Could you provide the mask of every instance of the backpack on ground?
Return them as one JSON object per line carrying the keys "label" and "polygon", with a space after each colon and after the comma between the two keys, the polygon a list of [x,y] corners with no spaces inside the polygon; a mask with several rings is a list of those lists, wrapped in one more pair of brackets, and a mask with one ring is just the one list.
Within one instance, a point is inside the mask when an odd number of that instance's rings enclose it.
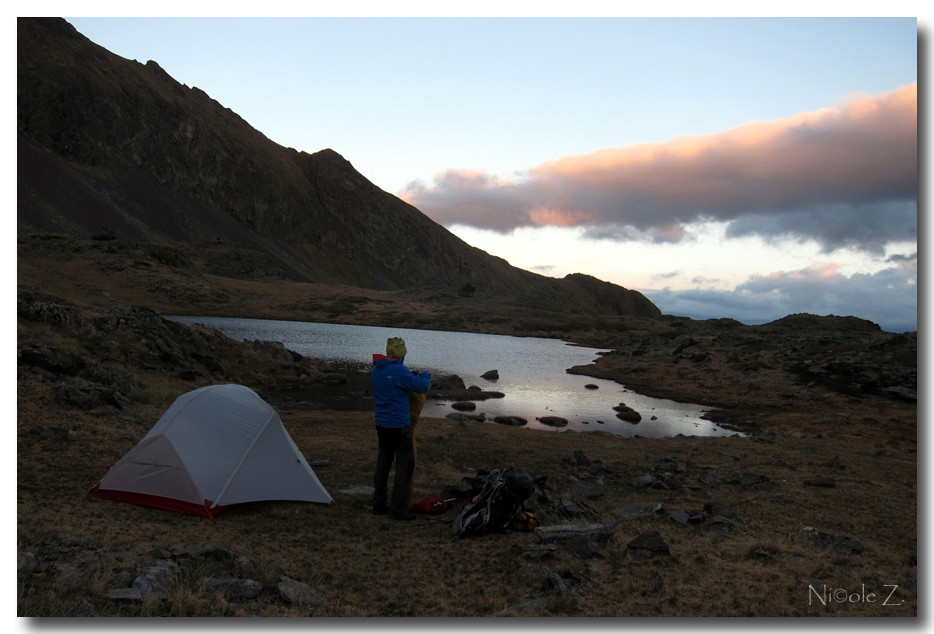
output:
{"label": "backpack on ground", "polygon": [[534,492],[534,483],[530,475],[521,468],[511,467],[503,470],[494,470],[487,475],[480,491],[463,509],[454,522],[454,533],[456,537],[477,536],[510,529],[514,519]]}

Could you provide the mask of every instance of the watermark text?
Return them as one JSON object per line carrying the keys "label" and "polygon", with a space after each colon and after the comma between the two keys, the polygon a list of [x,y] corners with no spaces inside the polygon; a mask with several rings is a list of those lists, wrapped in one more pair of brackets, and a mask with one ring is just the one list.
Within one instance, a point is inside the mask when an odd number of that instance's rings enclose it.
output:
{"label": "watermark text", "polygon": [[882,606],[901,606],[906,602],[893,596],[899,586],[895,584],[883,584],[884,591],[875,592],[867,590],[866,585],[862,583],[859,588],[840,588],[830,587],[826,584],[822,584],[818,587],[808,584],[808,606],[819,604],[826,606],[832,604],[870,604],[877,603]]}

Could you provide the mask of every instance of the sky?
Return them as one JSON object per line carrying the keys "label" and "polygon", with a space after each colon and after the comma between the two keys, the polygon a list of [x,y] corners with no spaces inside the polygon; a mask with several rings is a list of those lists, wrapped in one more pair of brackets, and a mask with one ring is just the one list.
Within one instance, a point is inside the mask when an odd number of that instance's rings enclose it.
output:
{"label": "sky", "polygon": [[[180,83],[201,89],[276,143],[310,153],[331,147],[378,187],[407,201],[467,242],[524,269],[555,277],[581,272],[642,292],[665,313],[702,319],[728,317],[752,325],[796,313],[857,315],[895,332],[918,329],[918,48],[926,23],[923,17],[747,17],[550,17],[66,18],[79,32],[115,54],[142,62],[154,60]],[[919,16],[911,5],[899,15]]]}

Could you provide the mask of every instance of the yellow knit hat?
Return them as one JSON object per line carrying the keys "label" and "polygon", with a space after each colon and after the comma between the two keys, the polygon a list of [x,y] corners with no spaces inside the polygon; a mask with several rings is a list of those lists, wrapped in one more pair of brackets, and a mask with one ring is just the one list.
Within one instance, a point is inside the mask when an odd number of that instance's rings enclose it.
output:
{"label": "yellow knit hat", "polygon": [[386,355],[392,357],[404,357],[407,351],[405,343],[402,338],[393,337],[387,340],[386,349]]}

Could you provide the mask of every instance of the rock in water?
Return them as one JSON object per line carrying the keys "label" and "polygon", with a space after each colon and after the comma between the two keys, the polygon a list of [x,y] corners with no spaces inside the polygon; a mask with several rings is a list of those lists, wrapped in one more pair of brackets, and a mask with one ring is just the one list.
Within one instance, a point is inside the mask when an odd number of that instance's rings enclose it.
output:
{"label": "rock in water", "polygon": [[617,413],[617,417],[627,422],[636,423],[640,422],[642,418],[638,412],[622,403],[613,408]]}
{"label": "rock in water", "polygon": [[493,420],[497,423],[506,425],[517,426],[522,426],[527,424],[527,420],[523,418],[516,416],[496,416]]}
{"label": "rock in water", "polygon": [[456,375],[442,375],[437,377],[432,376],[432,383],[431,387],[432,391],[457,390],[463,390],[467,388],[462,378]]}
{"label": "rock in water", "polygon": [[536,419],[542,424],[554,427],[562,427],[568,425],[568,420],[562,417],[556,416],[544,416]]}

